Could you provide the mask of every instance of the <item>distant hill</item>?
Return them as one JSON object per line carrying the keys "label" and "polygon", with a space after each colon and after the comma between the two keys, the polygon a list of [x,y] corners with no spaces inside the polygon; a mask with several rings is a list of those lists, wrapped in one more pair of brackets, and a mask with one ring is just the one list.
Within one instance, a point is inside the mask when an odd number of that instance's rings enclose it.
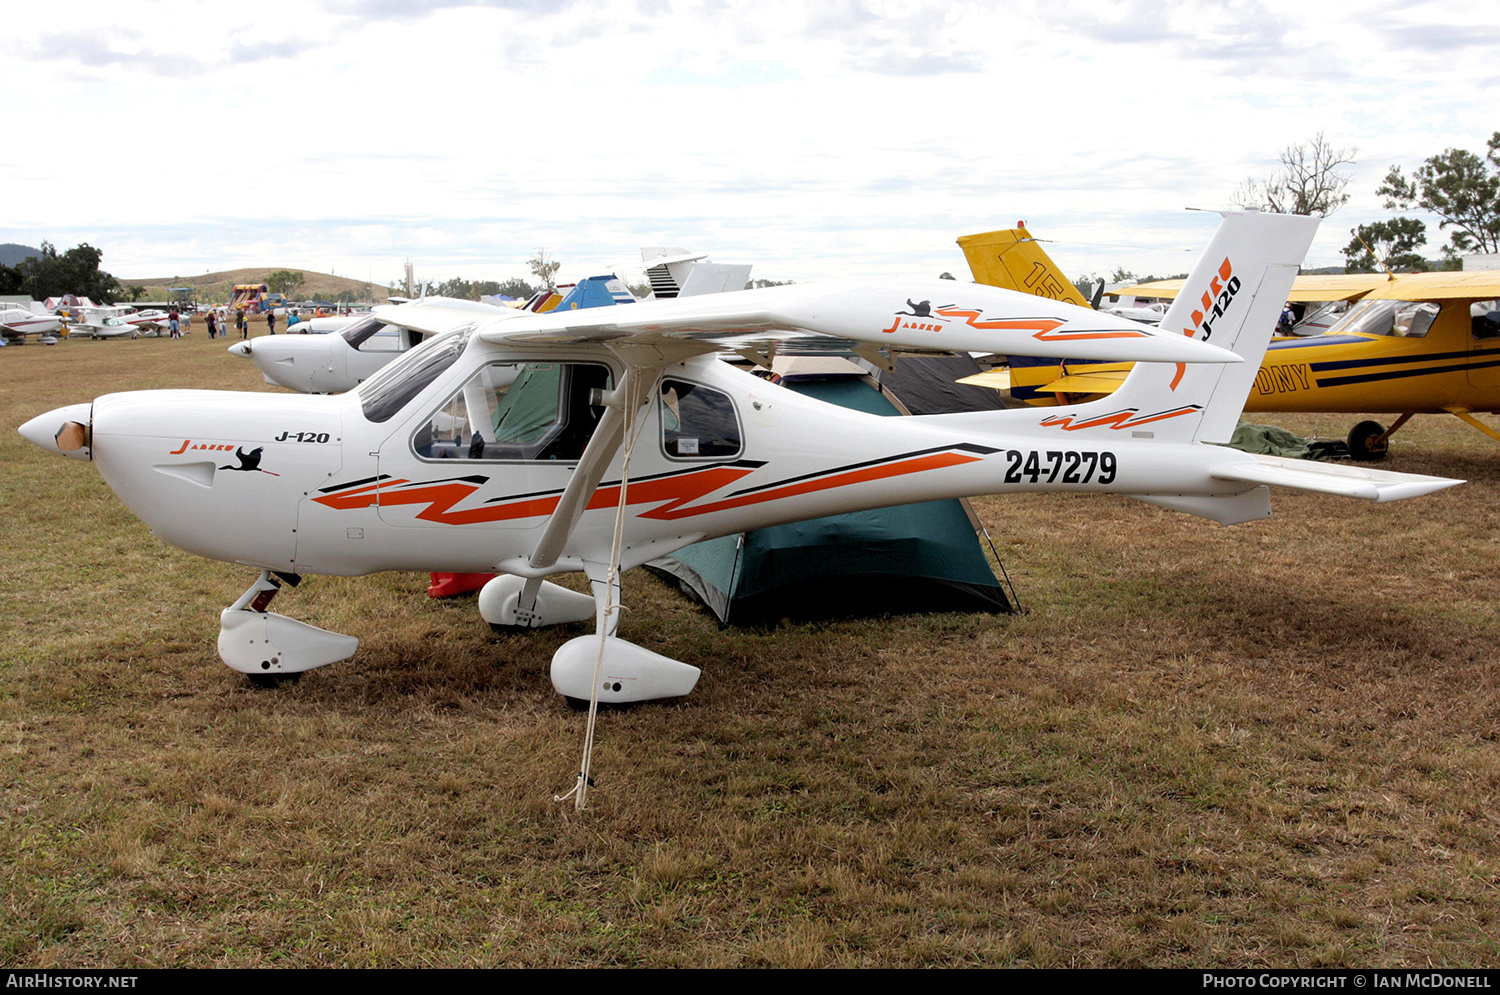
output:
{"label": "distant hill", "polygon": [[13,243],[0,244],[0,264],[9,267],[14,267],[26,258],[37,257],[41,255],[41,249]]}
{"label": "distant hill", "polygon": [[[264,282],[271,273],[292,267],[270,266],[238,269],[198,275],[161,278],[119,278],[122,286],[140,285],[146,288],[146,299],[166,299],[166,288],[186,286],[195,288],[194,298],[205,303],[221,303],[230,300],[233,285]],[[384,285],[305,270],[294,270],[303,274],[305,282],[290,295],[297,299],[321,298],[333,299],[342,294],[351,294],[354,302],[384,302],[388,292]]]}

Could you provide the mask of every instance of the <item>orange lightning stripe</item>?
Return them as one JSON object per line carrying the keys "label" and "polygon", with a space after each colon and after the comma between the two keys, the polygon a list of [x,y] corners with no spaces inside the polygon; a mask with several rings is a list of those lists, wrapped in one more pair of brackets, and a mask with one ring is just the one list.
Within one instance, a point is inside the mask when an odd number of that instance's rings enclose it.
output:
{"label": "orange lightning stripe", "polygon": [[[741,467],[715,467],[683,475],[629,484],[627,505],[659,504],[638,517],[669,521],[760,504],[820,491],[973,462],[982,457],[952,453],[940,453],[898,460],[884,465],[856,469],[690,507],[690,503],[730,485],[754,471]],[[336,510],[351,510],[379,506],[427,505],[414,516],[420,520],[449,525],[470,525],[546,516],[555,512],[561,494],[547,495],[456,511],[454,507],[481,489],[477,483],[455,480],[401,488],[408,480],[400,479],[365,486],[349,492],[318,497],[313,500]],[[616,507],[620,497],[619,484],[598,488],[587,506],[587,511]]]}
{"label": "orange lightning stripe", "polygon": [[937,309],[935,313],[946,318],[963,317],[967,326],[981,330],[1036,330],[1036,337],[1040,338],[1065,323],[1055,319],[1040,318],[1026,319],[1007,319],[987,321],[979,321],[983,311],[949,307]]}
{"label": "orange lightning stripe", "polygon": [[1187,414],[1200,409],[1197,404],[1172,410],[1137,417],[1138,409],[1126,409],[1074,424],[1074,415],[1055,416],[1042,420],[1039,424],[1044,427],[1058,427],[1070,431],[1105,426],[1115,430],[1139,426]]}

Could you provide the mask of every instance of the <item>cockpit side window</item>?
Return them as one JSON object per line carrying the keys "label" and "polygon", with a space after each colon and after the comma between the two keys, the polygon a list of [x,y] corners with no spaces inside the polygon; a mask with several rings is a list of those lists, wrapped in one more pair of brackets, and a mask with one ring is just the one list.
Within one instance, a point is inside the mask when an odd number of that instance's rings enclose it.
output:
{"label": "cockpit side window", "polygon": [[1393,325],[1394,334],[1406,337],[1415,338],[1425,337],[1439,313],[1439,306],[1431,303],[1422,303],[1398,312]]}
{"label": "cockpit side window", "polygon": [[405,347],[405,331],[397,326],[387,326],[376,331],[363,340],[356,348],[361,352],[370,353],[392,353],[404,351]]}
{"label": "cockpit side window", "polygon": [[375,423],[387,421],[452,365],[463,352],[467,344],[471,327],[437,337],[410,351],[403,358],[391,362],[356,388],[365,417]]}
{"label": "cockpit side window", "polygon": [[414,434],[413,447],[418,456],[427,459],[575,461],[581,457],[603,414],[603,407],[593,404],[595,387],[607,391],[613,384],[609,368],[593,363],[545,363],[491,363],[482,369]]}
{"label": "cockpit side window", "polygon": [[1491,340],[1500,337],[1500,301],[1487,301],[1477,302],[1470,307],[1472,335],[1477,340]]}
{"label": "cockpit side window", "polygon": [[1416,338],[1425,337],[1439,313],[1439,306],[1433,303],[1392,300],[1370,300],[1356,303],[1341,320],[1330,327],[1328,334],[1360,334]]}
{"label": "cockpit side window", "polygon": [[663,451],[669,456],[683,458],[722,458],[738,455],[742,448],[742,437],[733,402],[725,392],[679,380],[667,379],[662,382],[660,397]]}

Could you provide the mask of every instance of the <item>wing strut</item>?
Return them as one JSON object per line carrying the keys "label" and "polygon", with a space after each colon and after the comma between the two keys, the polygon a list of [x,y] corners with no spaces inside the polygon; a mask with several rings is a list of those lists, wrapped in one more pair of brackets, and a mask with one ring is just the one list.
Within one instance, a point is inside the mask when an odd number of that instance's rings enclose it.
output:
{"label": "wing strut", "polygon": [[654,382],[660,366],[644,368],[627,363],[622,381],[613,391],[601,391],[592,402],[606,409],[530,555],[507,558],[494,565],[502,573],[481,593],[480,608],[485,618],[493,623],[527,628],[557,623],[583,621],[596,615],[595,600],[543,580],[560,569],[589,570],[589,565],[575,560],[558,567],[559,558],[606,472],[625,440],[627,425],[638,421],[650,399],[649,385]]}
{"label": "wing strut", "polygon": [[[596,634],[569,639],[552,656],[551,675],[554,688],[579,706],[588,701],[589,715],[580,767],[574,787],[555,801],[573,799],[576,810],[585,807],[599,702],[620,703],[684,695],[691,691],[702,671],[616,637],[621,612],[619,579],[627,519],[629,468],[661,371],[696,345],[652,344],[618,344],[610,347],[624,361],[625,371],[618,387],[593,398],[606,409],[529,557],[511,557],[495,564],[504,574],[490,581],[479,596],[481,615],[493,624],[531,626],[596,618]],[[563,555],[611,462],[622,452],[618,503],[607,563],[586,555]],[[544,580],[553,572],[582,569],[591,584],[592,598]]]}
{"label": "wing strut", "polygon": [[[546,570],[556,563],[568,539],[602,479],[604,473],[624,441],[627,465],[635,440],[630,434],[633,428],[638,435],[638,426],[650,397],[649,390],[659,370],[627,366],[621,383],[615,390],[601,393],[597,403],[602,403],[606,410],[529,559],[529,566],[535,571]],[[625,488],[622,474],[622,497]]]}
{"label": "wing strut", "polygon": [[[572,798],[577,812],[584,810],[589,785],[599,700],[606,655],[619,622],[620,606],[619,568],[627,508],[630,460],[644,421],[645,410],[661,368],[643,368],[628,364],[621,385],[603,399],[607,411],[531,556],[532,568],[543,568],[554,564],[567,538],[597,487],[606,466],[623,444],[619,493],[609,560],[601,578],[596,564],[587,564],[587,574],[596,599],[598,648],[595,655],[582,757],[575,784],[569,792],[553,797],[557,803]],[[595,442],[608,433],[594,459]]]}

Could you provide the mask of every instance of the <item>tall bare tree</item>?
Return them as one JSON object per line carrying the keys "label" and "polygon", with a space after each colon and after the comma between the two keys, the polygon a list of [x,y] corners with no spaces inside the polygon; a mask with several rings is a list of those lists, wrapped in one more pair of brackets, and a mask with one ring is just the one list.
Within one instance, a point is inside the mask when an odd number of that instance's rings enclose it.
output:
{"label": "tall bare tree", "polygon": [[553,286],[556,275],[561,266],[561,262],[549,256],[546,248],[539,248],[535,256],[527,261],[528,269],[544,289]]}
{"label": "tall bare tree", "polygon": [[1354,163],[1357,149],[1334,149],[1321,131],[1310,140],[1287,146],[1280,154],[1281,169],[1264,181],[1249,178],[1236,190],[1232,198],[1236,205],[1249,210],[1268,210],[1279,213],[1327,217],[1348,202],[1350,196],[1346,191],[1350,179],[1338,170]]}

